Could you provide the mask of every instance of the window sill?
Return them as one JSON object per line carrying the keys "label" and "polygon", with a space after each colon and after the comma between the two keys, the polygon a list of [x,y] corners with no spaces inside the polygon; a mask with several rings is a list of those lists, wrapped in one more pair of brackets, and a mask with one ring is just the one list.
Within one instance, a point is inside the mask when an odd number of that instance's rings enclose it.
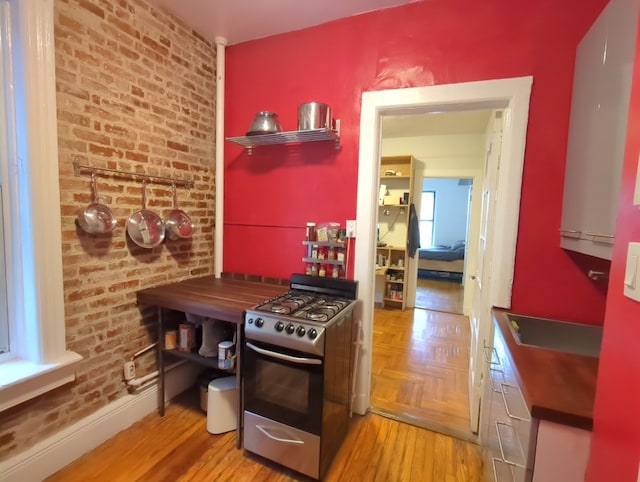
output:
{"label": "window sill", "polygon": [[40,364],[21,359],[12,359],[0,363],[0,412],[75,380],[75,365],[83,358],[78,354],[68,350],[63,356],[54,363]]}

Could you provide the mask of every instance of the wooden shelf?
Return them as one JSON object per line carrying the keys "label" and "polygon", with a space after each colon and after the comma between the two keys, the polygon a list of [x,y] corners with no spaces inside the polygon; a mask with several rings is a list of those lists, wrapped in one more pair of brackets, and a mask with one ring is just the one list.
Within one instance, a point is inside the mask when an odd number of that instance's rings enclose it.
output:
{"label": "wooden shelf", "polygon": [[163,349],[163,353],[168,354],[175,357],[185,359],[190,361],[210,368],[214,368],[231,374],[235,373],[235,369],[224,369],[218,367],[218,357],[206,357],[202,356],[195,352],[187,352],[181,351],[177,349]]}
{"label": "wooden shelf", "polygon": [[[395,309],[400,308],[404,310],[406,306],[407,293],[409,284],[407,278],[409,272],[408,265],[413,261],[408,258],[406,247],[408,225],[410,208],[413,198],[413,187],[414,161],[413,156],[402,156],[382,157],[380,162],[379,193],[379,206],[380,239],[389,234],[388,238],[389,242],[401,246],[376,246],[376,260],[386,264],[376,269],[376,274],[382,274],[384,279],[376,281],[382,285],[378,292],[382,291],[382,307],[388,306]],[[389,295],[390,291],[397,292],[401,299]],[[400,175],[384,175],[386,171],[401,173]],[[382,210],[390,210],[393,214],[389,217],[383,217],[382,214],[390,214]],[[403,262],[403,266],[398,266],[399,259]],[[393,279],[395,275],[403,279]],[[394,230],[390,229],[395,225]]]}

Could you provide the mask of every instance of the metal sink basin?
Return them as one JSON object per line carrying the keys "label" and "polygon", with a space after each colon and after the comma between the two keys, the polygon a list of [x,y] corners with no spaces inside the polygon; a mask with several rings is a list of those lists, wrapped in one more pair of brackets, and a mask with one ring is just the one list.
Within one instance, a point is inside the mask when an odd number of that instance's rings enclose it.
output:
{"label": "metal sink basin", "polygon": [[569,322],[511,314],[508,314],[509,326],[512,335],[517,344],[594,357],[599,357],[602,339],[603,328],[601,327]]}

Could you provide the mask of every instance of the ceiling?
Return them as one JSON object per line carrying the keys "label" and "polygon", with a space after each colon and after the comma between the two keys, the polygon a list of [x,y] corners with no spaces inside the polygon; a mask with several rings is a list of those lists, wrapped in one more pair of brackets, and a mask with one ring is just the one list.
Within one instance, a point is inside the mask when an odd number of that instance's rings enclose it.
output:
{"label": "ceiling", "polygon": [[209,40],[213,42],[216,37],[223,37],[230,45],[305,28],[335,20],[368,12],[402,5],[423,0],[334,0],[312,1],[288,0],[149,0],[151,4],[171,13]]}
{"label": "ceiling", "polygon": [[[149,0],[151,4],[162,10],[169,12],[212,42],[218,37],[224,38],[230,45],[306,28],[338,19],[424,0],[327,0],[314,2],[310,1],[289,0]],[[382,134],[383,138],[408,137],[431,135],[474,134],[483,133],[489,117],[489,111],[467,111],[438,113],[384,116],[382,122]]]}

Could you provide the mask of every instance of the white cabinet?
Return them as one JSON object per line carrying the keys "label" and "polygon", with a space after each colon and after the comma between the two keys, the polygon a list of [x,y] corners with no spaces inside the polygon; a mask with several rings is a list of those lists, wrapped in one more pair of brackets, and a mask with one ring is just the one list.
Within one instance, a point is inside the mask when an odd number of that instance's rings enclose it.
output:
{"label": "white cabinet", "polygon": [[562,216],[560,231],[562,248],[606,259],[611,259],[620,187],[626,135],[632,72],[635,49],[639,2],[635,0],[611,0],[577,47],[576,56],[565,177]]}

